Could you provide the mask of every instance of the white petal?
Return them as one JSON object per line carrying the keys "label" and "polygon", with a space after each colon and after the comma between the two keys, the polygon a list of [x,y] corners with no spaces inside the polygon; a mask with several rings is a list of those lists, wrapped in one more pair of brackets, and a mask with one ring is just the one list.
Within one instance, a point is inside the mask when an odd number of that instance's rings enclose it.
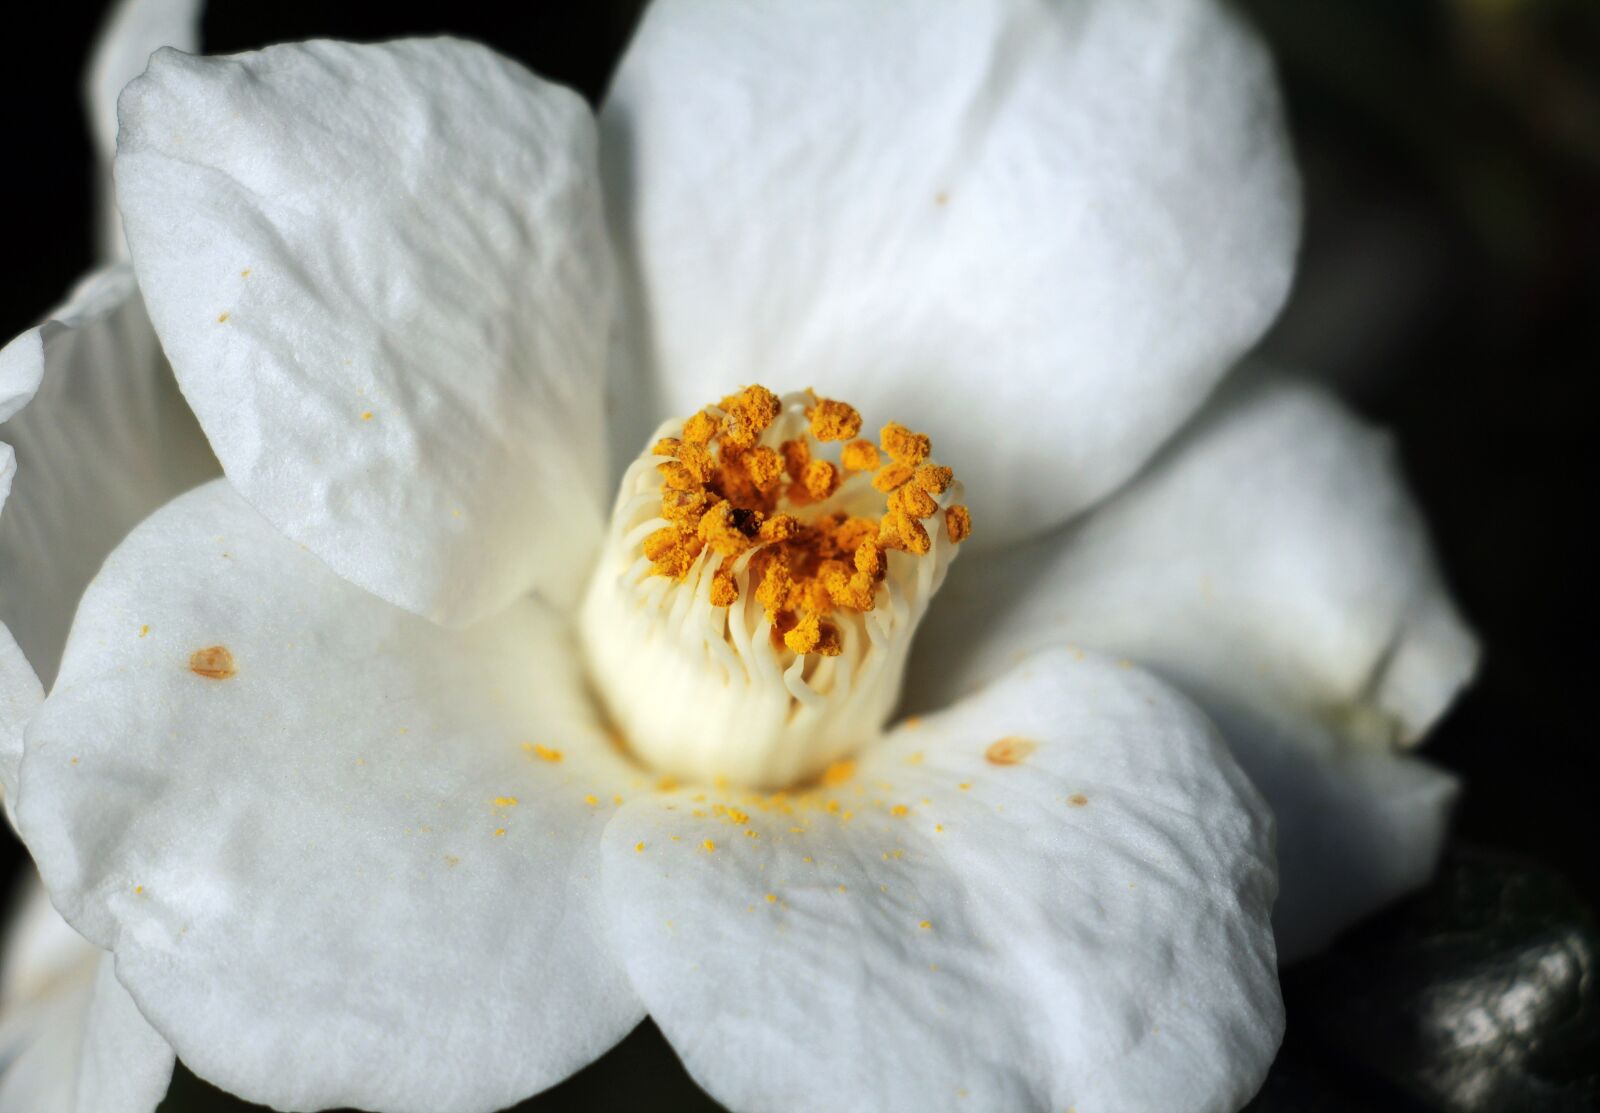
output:
{"label": "white petal", "polygon": [[1221,722],[1237,756],[1278,813],[1281,890],[1277,915],[1284,958],[1300,956],[1378,905],[1427,879],[1441,842],[1454,785],[1450,777],[1389,751],[1418,740],[1472,675],[1478,650],[1440,579],[1420,516],[1405,490],[1388,442],[1312,387],[1269,381],[1240,386],[1222,398],[1142,477],[1082,523],[1010,553],[958,564],[920,634],[909,705],[931,707],[1002,672],[1018,654],[1067,641],[1135,659],[1187,690]]}
{"label": "white petal", "polygon": [[576,591],[599,526],[603,380],[614,285],[597,184],[593,122],[582,100],[478,45],[439,38],[368,45],[311,42],[211,60],[163,50],[123,95],[116,182],[132,255],[154,322],[184,390],[234,485],[262,514],[353,582],[406,609],[458,626],[494,612],[537,583],[559,598]]}
{"label": "white petal", "polygon": [[126,256],[126,246],[111,190],[111,161],[116,151],[118,95],[127,83],[144,71],[151,55],[165,45],[190,53],[198,51],[202,1],[198,0],[120,0],[105,19],[85,76],[85,93],[92,135],[100,158],[97,186],[101,194],[101,254],[109,259]]}
{"label": "white petal", "polygon": [[148,1024],[114,976],[110,956],[81,938],[52,908],[42,886],[30,876],[23,901],[8,930],[0,1005],[0,1113],[150,1113],[167,1092],[174,1064],[174,1052]]}
{"label": "white petal", "polygon": [[52,683],[78,598],[104,558],[135,523],[176,494],[218,473],[217,463],[177,387],[146,316],[130,270],[124,264],[91,275],[49,321],[15,339],[0,354],[0,377],[35,382],[26,405],[0,427],[0,439],[16,447],[17,473],[0,518],[0,614],[45,685]]}
{"label": "white petal", "polygon": [[[602,939],[598,838],[608,812],[584,801],[585,794],[610,792],[611,758],[582,690],[565,632],[543,604],[525,600],[491,622],[455,634],[358,590],[278,533],[221,480],[175,500],[132,532],[85,595],[57,684],[28,731],[18,820],[55,899],[73,925],[117,954],[119,978],[196,1073],[248,1099],[285,1108],[357,1107],[441,1111],[495,1110],[557,1081],[602,1053],[643,1015]],[[194,650],[226,646],[234,676],[218,663],[192,660]],[[560,748],[564,761],[541,761],[532,745]]]}
{"label": "white petal", "polygon": [[[854,780],[799,800],[731,799],[749,818],[681,793],[625,805],[605,834],[605,882],[617,947],[648,1007],[698,1082],[740,1113],[823,1110],[1235,1110],[1256,1089],[1276,1049],[1282,1025],[1269,916],[1273,892],[1270,818],[1210,726],[1188,703],[1144,673],[1052,649],[952,709],[897,731],[864,759]],[[985,756],[1006,735],[1028,740],[1016,764],[998,765]]]}
{"label": "white petal", "polygon": [[1041,531],[1115,487],[1177,427],[1276,313],[1288,286],[1298,231],[1298,194],[1270,64],[1255,36],[1210,0],[1093,0],[1061,5],[1015,0],[767,2],[667,0],[652,5],[620,67],[602,114],[605,171],[617,232],[642,284],[653,384],[669,413],[686,413],[751,379],[782,389],[812,386],[924,430],[965,481],[984,544]]}
{"label": "white petal", "polygon": [[6,625],[0,621],[0,800],[8,820],[14,821],[12,810],[17,788],[17,771],[22,757],[24,729],[43,700],[43,688],[34,671]]}

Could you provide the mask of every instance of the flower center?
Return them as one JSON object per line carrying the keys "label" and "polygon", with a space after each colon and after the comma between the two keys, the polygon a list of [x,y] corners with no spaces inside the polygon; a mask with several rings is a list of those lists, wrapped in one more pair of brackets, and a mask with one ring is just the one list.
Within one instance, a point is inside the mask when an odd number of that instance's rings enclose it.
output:
{"label": "flower center", "polygon": [[883,426],[878,443],[858,438],[862,417],[848,405],[806,392],[780,398],[764,387],[752,386],[681,421],[668,421],[623,477],[602,557],[584,604],[579,630],[592,681],[634,755],[674,777],[778,789],[806,780],[878,736],[897,699],[912,635],[971,522],[951,470],[932,461],[930,439],[894,423]]}

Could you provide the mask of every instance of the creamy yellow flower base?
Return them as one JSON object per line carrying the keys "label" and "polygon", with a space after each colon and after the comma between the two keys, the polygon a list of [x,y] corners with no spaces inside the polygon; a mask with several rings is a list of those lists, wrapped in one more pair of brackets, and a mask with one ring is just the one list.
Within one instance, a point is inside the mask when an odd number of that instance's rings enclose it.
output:
{"label": "creamy yellow flower base", "polygon": [[930,439],[892,422],[882,427],[878,443],[859,438],[862,417],[850,406],[806,391],[782,397],[753,385],[683,420],[668,421],[623,477],[601,558],[584,603],[579,629],[591,679],[628,750],[653,770],[687,780],[777,790],[813,779],[878,736],[898,697],[913,633],[972,523],[953,472],[932,460]]}

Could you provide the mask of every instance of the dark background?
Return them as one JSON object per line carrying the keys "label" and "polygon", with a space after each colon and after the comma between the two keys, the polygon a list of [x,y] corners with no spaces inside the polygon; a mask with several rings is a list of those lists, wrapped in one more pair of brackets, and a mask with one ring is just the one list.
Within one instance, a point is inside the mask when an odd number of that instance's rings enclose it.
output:
{"label": "dark background", "polygon": [[[1272,357],[1326,376],[1366,415],[1397,432],[1405,468],[1430,519],[1447,574],[1488,649],[1479,681],[1432,737],[1427,752],[1467,780],[1451,856],[1436,886],[1285,977],[1291,1033],[1257,1108],[1262,1113],[1343,1109],[1485,1111],[1600,1109],[1600,946],[1590,911],[1600,903],[1600,818],[1590,760],[1597,736],[1587,716],[1597,632],[1592,583],[1597,551],[1582,539],[1594,505],[1591,381],[1600,360],[1600,5],[1590,0],[1251,0],[1243,5],[1270,41],[1279,62],[1306,184],[1307,222],[1298,290],[1265,348]],[[38,4],[8,15],[6,63],[0,74],[0,341],[37,321],[91,264],[93,165],[79,82],[103,3]],[[204,25],[203,49],[220,53],[309,36],[373,39],[445,30],[484,41],[597,100],[640,3],[485,3],[293,3],[215,3]],[[525,1109],[711,1109],[648,1022],[611,1055]],[[181,1071],[165,1109],[242,1109]],[[22,868],[21,848],[0,835],[6,876]],[[1489,1018],[1469,1039],[1458,1019]]]}

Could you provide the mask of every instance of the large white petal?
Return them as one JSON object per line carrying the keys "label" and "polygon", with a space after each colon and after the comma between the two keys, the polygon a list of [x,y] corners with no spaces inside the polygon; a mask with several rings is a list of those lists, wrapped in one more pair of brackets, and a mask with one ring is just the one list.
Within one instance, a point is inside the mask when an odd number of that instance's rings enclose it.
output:
{"label": "large white petal", "polygon": [[592,118],[582,100],[478,45],[438,38],[366,46],[315,41],[211,60],[164,50],[123,94],[116,180],[132,256],[157,332],[230,480],[261,513],[347,578],[403,608],[458,626],[494,612],[537,583],[558,597],[576,593],[599,523],[603,378],[614,303],[613,276],[600,202]]}
{"label": "large white petal", "polygon": [[25,401],[0,428],[0,440],[13,445],[18,459],[11,492],[0,513],[0,614],[45,685],[52,683],[78,598],[106,555],[140,519],[178,493],[218,473],[217,463],[175,382],[147,318],[130,270],[123,264],[90,275],[48,322],[18,337],[0,351],[0,381],[31,382]]}
{"label": "large white petal", "polygon": [[1427,879],[1436,860],[1454,791],[1453,778],[1392,748],[1417,742],[1474,671],[1478,649],[1441,580],[1420,516],[1404,488],[1390,443],[1315,388],[1268,379],[1230,389],[1145,475],[1082,523],[1006,554],[958,563],[930,614],[911,668],[910,706],[931,707],[1002,672],[1017,654],[1068,641],[1133,658],[1181,686],[1208,708],[1278,815],[1281,892],[1276,915],[1285,959],[1303,955],[1364,914]]}
{"label": "large white petal", "polygon": [[[1153,677],[1085,655],[1047,649],[975,697],[896,732],[864,758],[853,781],[798,799],[673,795],[627,803],[604,835],[605,883],[617,947],[647,1005],[694,1077],[719,1100],[743,1113],[868,1109],[889,1113],[946,1110],[1235,1110],[1254,1092],[1275,1052],[1282,1026],[1269,912],[1274,890],[1270,817],[1202,715]],[[1010,755],[989,748],[1010,735]]]}
{"label": "large white petal", "polygon": [[1288,287],[1298,232],[1298,191],[1268,56],[1238,18],[1209,0],[805,0],[662,0],[651,5],[618,72],[602,113],[603,157],[615,228],[642,286],[646,357],[667,412],[687,413],[745,381],[821,389],[925,430],[967,484],[983,544],[1041,531],[1115,487],[1180,424],[1276,313]]}
{"label": "large white petal", "polygon": [[[525,600],[488,623],[454,633],[389,605],[334,575],[217,481],[176,500],[135,529],[85,595],[56,687],[29,728],[18,820],[56,902],[73,925],[117,954],[117,975],[195,1072],[244,1097],[288,1109],[346,1105],[436,1113],[495,1110],[555,1082],[606,1050],[643,1015],[603,940],[599,836],[610,810],[584,798],[610,799],[614,763],[584,695],[564,629],[544,604]],[[563,761],[541,760],[538,745],[562,750]]]}
{"label": "large white petal", "polygon": [[86,942],[59,917],[37,879],[31,876],[5,938],[4,970],[0,978],[0,1113],[150,1113],[167,1092],[174,1064],[174,1052],[144,1019],[113,973],[110,955]]}
{"label": "large white petal", "polygon": [[126,257],[126,246],[111,189],[111,163],[117,146],[117,99],[124,86],[144,70],[152,53],[165,45],[190,53],[198,51],[202,0],[119,0],[107,15],[86,72],[84,92],[91,131],[99,158],[100,229],[101,253],[104,258]]}

